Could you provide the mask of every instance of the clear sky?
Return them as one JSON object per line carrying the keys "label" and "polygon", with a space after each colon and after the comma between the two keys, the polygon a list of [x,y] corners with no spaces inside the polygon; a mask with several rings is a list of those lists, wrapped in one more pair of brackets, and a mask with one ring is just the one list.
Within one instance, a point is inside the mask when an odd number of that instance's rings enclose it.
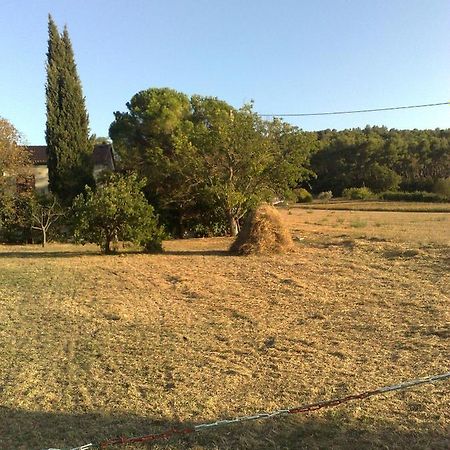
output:
{"label": "clear sky", "polygon": [[[170,87],[186,93],[216,96],[237,107],[253,99],[256,112],[275,114],[386,107],[450,101],[450,0],[51,0],[0,0],[0,35],[1,51],[0,86],[0,115],[10,120],[25,136],[29,144],[45,144],[45,65],[47,45],[47,14],[51,12],[60,30],[67,23],[86,99],[92,133],[106,136],[115,110],[125,111],[126,103],[135,92],[152,87]],[[450,105],[424,109],[352,115],[286,119],[306,130],[333,128],[362,127],[367,124],[401,128],[450,128]]]}

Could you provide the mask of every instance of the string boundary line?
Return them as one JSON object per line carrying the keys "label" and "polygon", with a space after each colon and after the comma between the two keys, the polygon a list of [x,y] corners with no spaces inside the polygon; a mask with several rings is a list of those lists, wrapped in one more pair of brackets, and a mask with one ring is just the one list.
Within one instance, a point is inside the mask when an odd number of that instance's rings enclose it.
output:
{"label": "string boundary line", "polygon": [[[151,434],[134,437],[122,437],[101,441],[97,444],[91,443],[78,447],[74,447],[66,450],[86,450],[95,448],[104,449],[113,445],[128,444],[141,442],[150,442],[160,440],[166,440],[177,435],[185,435],[217,427],[224,426],[247,421],[252,421],[262,419],[267,419],[294,414],[312,412],[323,408],[332,407],[354,400],[362,400],[376,395],[385,394],[390,392],[408,389],[420,385],[433,383],[450,379],[450,372],[440,374],[403,382],[398,384],[391,385],[350,395],[344,397],[321,401],[287,409],[281,409],[270,412],[262,412],[257,414],[245,416],[241,416],[231,419],[227,419],[204,423],[197,425],[180,428],[172,428],[160,433]],[[47,450],[63,450],[65,449],[49,448]]]}

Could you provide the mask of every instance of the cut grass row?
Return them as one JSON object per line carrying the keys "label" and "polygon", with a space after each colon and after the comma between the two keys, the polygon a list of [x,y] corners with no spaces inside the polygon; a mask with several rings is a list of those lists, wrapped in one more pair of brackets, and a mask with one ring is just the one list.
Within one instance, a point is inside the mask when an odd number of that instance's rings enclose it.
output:
{"label": "cut grass row", "polygon": [[411,202],[372,201],[359,201],[337,200],[332,200],[328,202],[318,201],[306,204],[295,204],[290,208],[329,210],[356,211],[379,211],[402,212],[450,212],[450,203],[433,203]]}
{"label": "cut grass row", "polygon": [[[314,218],[327,217],[332,226],[303,223],[312,215],[299,209],[283,215],[294,234],[301,235],[294,253],[277,257],[236,257],[228,255],[229,239],[203,239],[165,242],[166,254],[101,256],[94,246],[52,245],[44,251],[36,246],[0,247],[0,446],[4,450],[74,446],[115,436],[154,433],[185,423],[190,424],[299,405],[445,371],[450,357],[450,312],[448,307],[449,249],[445,244],[450,232],[445,222],[429,222],[433,216],[367,212],[311,211]],[[447,449],[450,445],[450,387],[445,383],[374,398],[306,415],[227,427],[153,445],[123,446],[127,449],[193,449],[197,450],[329,448],[342,449],[378,448]],[[367,224],[362,230],[351,226],[356,216]],[[373,214],[387,226],[373,227]],[[421,244],[425,235],[433,245]],[[344,220],[338,225],[335,216]]]}

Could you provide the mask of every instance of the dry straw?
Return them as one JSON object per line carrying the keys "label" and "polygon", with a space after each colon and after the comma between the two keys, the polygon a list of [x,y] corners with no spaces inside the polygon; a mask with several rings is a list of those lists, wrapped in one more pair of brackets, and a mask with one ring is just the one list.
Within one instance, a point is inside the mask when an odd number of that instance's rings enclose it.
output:
{"label": "dry straw", "polygon": [[276,254],[285,253],[293,249],[293,242],[290,234],[283,222],[279,212],[272,206],[267,204],[263,204],[256,209],[250,212],[239,234],[233,243],[230,248],[230,252],[242,255],[259,254]]}

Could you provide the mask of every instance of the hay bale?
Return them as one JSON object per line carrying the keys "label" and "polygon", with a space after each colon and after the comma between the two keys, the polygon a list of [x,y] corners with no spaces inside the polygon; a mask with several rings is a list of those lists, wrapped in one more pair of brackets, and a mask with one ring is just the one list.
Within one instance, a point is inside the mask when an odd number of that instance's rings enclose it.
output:
{"label": "hay bale", "polygon": [[293,242],[290,234],[283,222],[279,213],[273,206],[267,204],[263,204],[255,210],[251,211],[245,221],[243,226],[236,239],[230,247],[230,252],[242,255],[257,254],[266,254],[283,253],[287,252],[293,248]]}

